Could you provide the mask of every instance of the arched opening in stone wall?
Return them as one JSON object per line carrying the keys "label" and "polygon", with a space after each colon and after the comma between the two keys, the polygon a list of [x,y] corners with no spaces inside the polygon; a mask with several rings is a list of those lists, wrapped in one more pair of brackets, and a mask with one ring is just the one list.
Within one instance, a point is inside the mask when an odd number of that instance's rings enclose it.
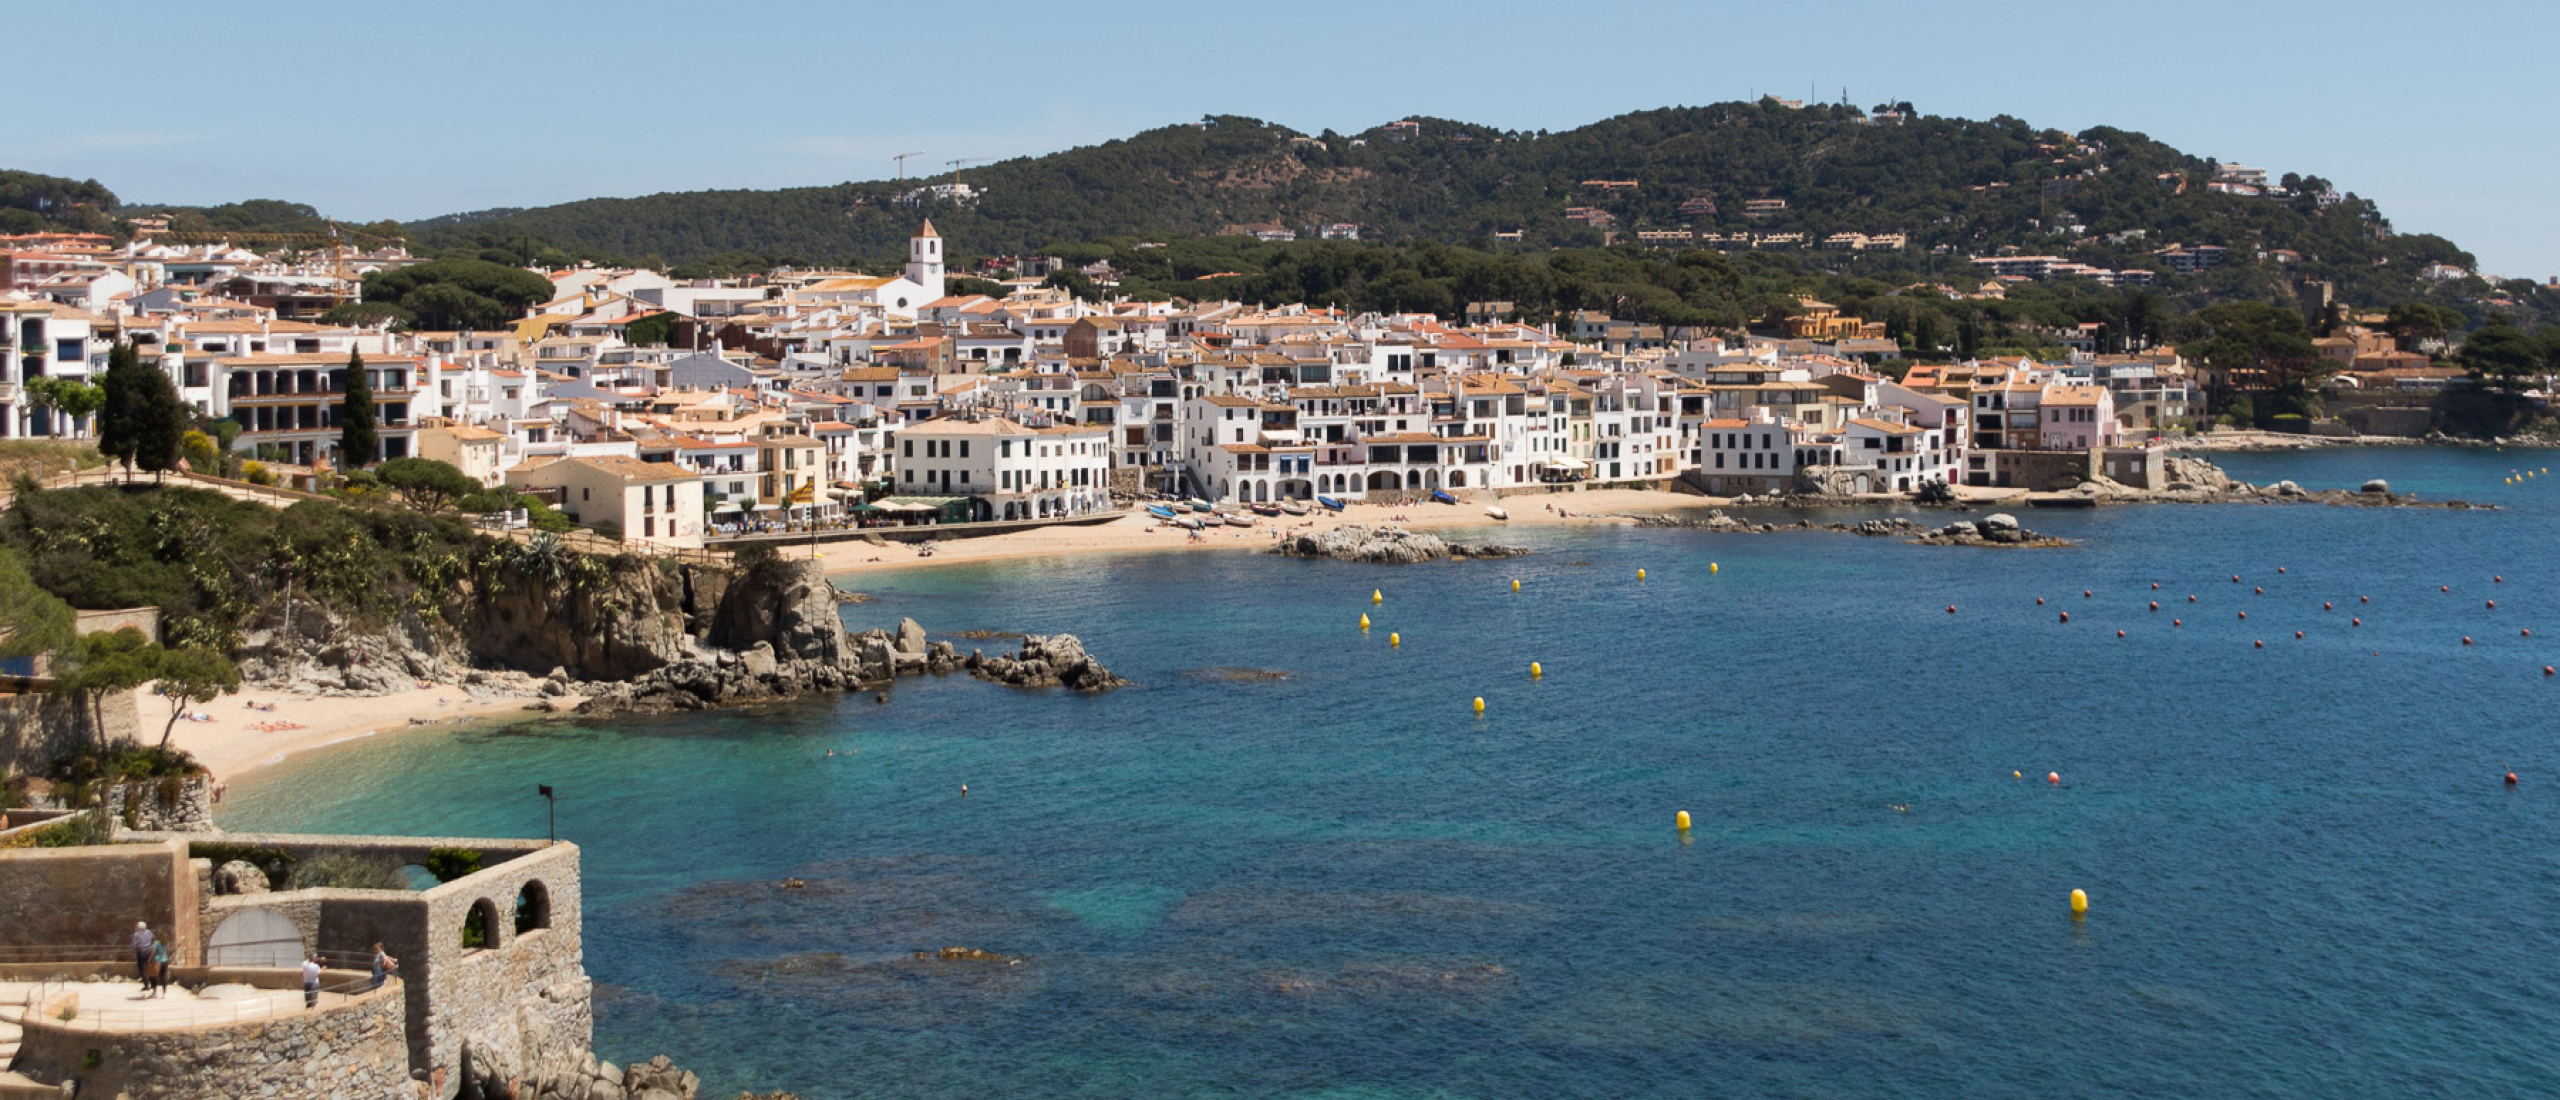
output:
{"label": "arched opening in stone wall", "polygon": [[551,926],[551,909],[547,886],[538,880],[525,882],[516,899],[514,931],[519,935]]}
{"label": "arched opening in stone wall", "polygon": [[461,929],[460,944],[464,949],[485,949],[497,946],[498,911],[492,900],[484,898],[475,901],[466,916]]}
{"label": "arched opening in stone wall", "polygon": [[223,918],[208,942],[207,963],[214,966],[288,969],[299,965],[305,954],[305,944],[298,929],[289,918],[273,909],[254,908],[240,910]]}

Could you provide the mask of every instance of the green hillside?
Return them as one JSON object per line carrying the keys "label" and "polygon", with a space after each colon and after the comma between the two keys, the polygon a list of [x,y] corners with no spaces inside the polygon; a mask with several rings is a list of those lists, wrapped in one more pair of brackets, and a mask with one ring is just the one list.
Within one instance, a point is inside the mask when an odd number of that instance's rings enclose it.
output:
{"label": "green hillside", "polygon": [[[1557,133],[1511,132],[1426,117],[1409,139],[1384,127],[1358,135],[1304,134],[1257,120],[1220,116],[1043,157],[1016,159],[922,179],[774,190],[665,194],[437,219],[411,226],[425,244],[522,246],[528,240],[595,257],[700,262],[727,255],[826,264],[895,261],[919,217],[930,215],[959,253],[1017,253],[1116,236],[1209,235],[1260,227],[1352,222],[1366,239],[1490,244],[1496,232],[1518,231],[1523,247],[1598,246],[1602,231],[1567,219],[1568,207],[1594,207],[1611,213],[1623,238],[1638,230],[1688,228],[1698,232],[1906,233],[1914,252],[1944,245],[1962,254],[1992,254],[2004,247],[2062,254],[2103,267],[2152,266],[2151,251],[2173,244],[2220,244],[2245,257],[2265,248],[2300,252],[2303,272],[2334,281],[2346,299],[2386,301],[2416,295],[2415,271],[2433,261],[2472,267],[2472,257],[2439,236],[2393,234],[2376,206],[2351,194],[2324,208],[2314,196],[2328,185],[2311,178],[2284,201],[2207,192],[2214,165],[2133,132],[2100,128],[2072,136],[2003,116],[1985,122],[1923,115],[1882,123],[1848,107],[1788,108],[1765,102],[1644,111]],[[895,197],[925,184],[951,182],[981,189],[978,201],[899,205]],[[1781,198],[1787,209],[1764,218],[1745,217],[1745,202]],[[1594,180],[1634,180],[1631,191],[1583,186]],[[2089,241],[2128,230],[2143,234],[2118,245]]]}

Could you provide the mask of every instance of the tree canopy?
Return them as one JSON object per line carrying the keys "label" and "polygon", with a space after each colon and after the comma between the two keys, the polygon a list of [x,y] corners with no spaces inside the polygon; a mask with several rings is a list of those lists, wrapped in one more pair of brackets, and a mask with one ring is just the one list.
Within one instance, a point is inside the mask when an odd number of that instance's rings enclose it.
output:
{"label": "tree canopy", "polygon": [[363,300],[366,304],[395,307],[407,313],[413,326],[425,330],[485,330],[503,327],[521,317],[527,308],[549,301],[554,288],[548,279],[521,268],[474,258],[444,259],[371,274],[364,279]]}

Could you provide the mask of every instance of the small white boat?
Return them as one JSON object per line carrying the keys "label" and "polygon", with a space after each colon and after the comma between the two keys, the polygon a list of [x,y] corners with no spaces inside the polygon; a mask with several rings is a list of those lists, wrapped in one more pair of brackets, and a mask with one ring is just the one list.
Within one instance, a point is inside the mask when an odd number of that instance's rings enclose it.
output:
{"label": "small white boat", "polygon": [[1229,514],[1224,517],[1225,524],[1232,527],[1253,527],[1256,522],[1252,516],[1243,514]]}
{"label": "small white boat", "polygon": [[1508,515],[1506,510],[1500,507],[1487,507],[1484,512],[1493,519],[1507,521]]}

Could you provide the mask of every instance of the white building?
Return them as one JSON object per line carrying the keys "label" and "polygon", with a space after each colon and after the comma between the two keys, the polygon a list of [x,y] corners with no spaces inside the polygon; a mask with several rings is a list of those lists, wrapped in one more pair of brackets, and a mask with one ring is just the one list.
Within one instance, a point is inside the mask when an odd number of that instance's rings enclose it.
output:
{"label": "white building", "polygon": [[979,520],[1013,520],[1089,514],[1109,510],[1109,431],[1104,425],[1031,428],[1010,419],[994,417],[975,420],[934,420],[908,424],[896,432],[895,487],[899,496],[965,496],[977,498],[972,517]]}

